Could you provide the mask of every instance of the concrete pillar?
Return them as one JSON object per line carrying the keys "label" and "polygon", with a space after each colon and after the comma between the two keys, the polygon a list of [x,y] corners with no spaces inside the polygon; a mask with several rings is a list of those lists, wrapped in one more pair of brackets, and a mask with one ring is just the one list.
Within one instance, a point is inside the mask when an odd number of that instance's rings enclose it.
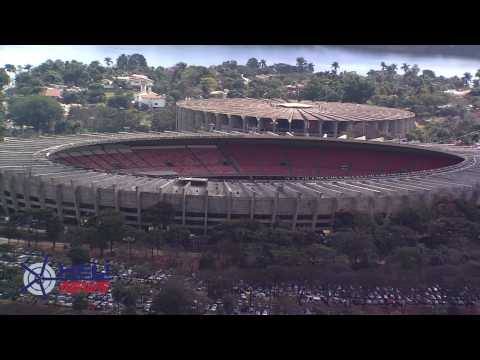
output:
{"label": "concrete pillar", "polygon": [[73,180],[71,180],[71,185],[73,193],[74,204],[76,220],[77,221],[77,225],[81,226],[81,218],[79,201],[79,197],[78,193],[79,189],[77,186],[76,187]]}
{"label": "concrete pillar", "polygon": [[63,214],[63,184],[57,184],[55,188],[56,190],[56,201],[57,213],[59,220],[63,222],[64,217]]}
{"label": "concrete pillar", "polygon": [[277,124],[276,120],[278,119],[272,119],[272,126],[273,128],[272,130],[275,134],[276,132]]}
{"label": "concrete pillar", "polygon": [[333,226],[336,214],[338,207],[338,199],[334,197],[332,200],[331,211],[330,209],[331,214],[330,221],[331,226]]}
{"label": "concrete pillar", "polygon": [[116,211],[120,212],[120,192],[115,184],[113,185],[114,201],[114,206]]}
{"label": "concrete pillar", "polygon": [[26,209],[31,209],[31,202],[30,197],[31,193],[30,184],[30,179],[28,175],[29,174],[23,174],[23,188],[24,200]]}
{"label": "concrete pillar", "polygon": [[338,137],[338,123],[337,121],[333,121],[332,123],[333,133],[333,137],[336,138]]}
{"label": "concrete pillar", "polygon": [[295,209],[293,219],[292,226],[292,230],[295,230],[296,228],[298,218],[298,214],[300,206],[301,200],[301,193],[298,193],[297,196],[295,205]]}
{"label": "concrete pillar", "polygon": [[46,208],[45,201],[46,197],[45,193],[46,193],[45,187],[45,183],[44,181],[40,179],[38,187],[39,200],[41,209],[45,209]]}
{"label": "concrete pillar", "polygon": [[323,136],[323,121],[319,120],[318,123],[318,128],[319,134],[322,138]]}
{"label": "concrete pillar", "polygon": [[253,192],[250,198],[250,220],[254,220],[255,212],[256,194],[257,193]]}
{"label": "concrete pillar", "polygon": [[231,115],[227,115],[228,119],[228,129],[230,130],[234,129],[233,128],[232,118]]}
{"label": "concrete pillar", "polygon": [[362,124],[362,136],[366,136],[365,137],[367,136],[366,132],[366,128],[367,124],[366,126],[366,121],[363,121]]}
{"label": "concrete pillar", "polygon": [[93,201],[95,215],[98,216],[100,212],[99,203],[99,190],[93,183],[91,186],[91,189]]}
{"label": "concrete pillar", "polygon": [[245,133],[247,130],[247,122],[246,117],[243,116],[241,117],[242,121],[242,128]]}
{"label": "concrete pillar", "polygon": [[273,209],[271,221],[271,227],[273,227],[274,223],[275,223],[277,215],[279,198],[279,194],[280,194],[278,190],[277,190],[274,198],[273,199]]}
{"label": "concrete pillar", "polygon": [[354,135],[354,122],[352,121],[348,121],[347,124],[347,136],[350,137],[354,137],[355,133]]}
{"label": "concrete pillar", "polygon": [[12,202],[14,209],[15,212],[17,212],[19,208],[18,204],[17,195],[15,178],[12,176],[10,176],[9,181],[9,190]]}
{"label": "concrete pillar", "polygon": [[7,217],[8,216],[10,215],[10,213],[5,193],[5,182],[6,184],[5,176],[3,172],[0,172],[0,197],[2,205],[2,207]]}
{"label": "concrete pillar", "polygon": [[312,230],[315,230],[316,228],[316,223],[317,223],[320,206],[321,199],[321,195],[320,195],[315,198],[315,208],[312,217]]}
{"label": "concrete pillar", "polygon": [[308,135],[308,127],[309,123],[308,120],[304,120],[304,135]]}
{"label": "concrete pillar", "polygon": [[221,119],[219,115],[220,114],[215,113],[217,114],[214,114],[215,118],[216,128],[217,130],[221,129],[222,125],[221,123]]}
{"label": "concrete pillar", "polygon": [[205,191],[204,204],[204,235],[208,234],[207,233],[208,225],[208,202],[209,198],[208,194],[208,190]]}
{"label": "concrete pillar", "polygon": [[136,201],[136,205],[137,221],[137,225],[140,230],[142,223],[141,209],[142,211],[142,193],[137,185],[136,187],[135,185]]}
{"label": "concrete pillar", "polygon": [[228,193],[227,204],[227,220],[229,221],[231,220],[232,208],[232,204],[233,200],[232,197],[232,193],[229,189]]}

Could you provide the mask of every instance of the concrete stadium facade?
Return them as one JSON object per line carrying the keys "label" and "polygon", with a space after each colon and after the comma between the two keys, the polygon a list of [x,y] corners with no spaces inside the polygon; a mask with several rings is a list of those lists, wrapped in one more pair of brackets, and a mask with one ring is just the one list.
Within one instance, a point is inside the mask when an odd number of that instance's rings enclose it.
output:
{"label": "concrete stadium facade", "polygon": [[326,136],[335,138],[344,135],[349,138],[364,137],[370,139],[382,137],[402,138],[415,127],[415,113],[403,110],[358,104],[327,102],[314,102],[308,101],[296,102],[280,99],[265,100],[259,99],[232,98],[226,99],[189,100],[178,102],[176,124],[178,130],[185,131],[206,130],[210,129],[232,131],[248,132],[252,130],[277,133],[288,132],[298,135],[315,136]]}
{"label": "concrete stadium facade", "polygon": [[[147,225],[142,219],[145,210],[161,200],[171,202],[176,210],[175,222],[199,233],[206,233],[213,227],[226,221],[254,219],[265,224],[286,223],[293,229],[305,228],[317,230],[328,228],[338,213],[356,211],[370,214],[381,213],[388,214],[407,204],[417,202],[430,203],[440,196],[469,199],[479,203],[479,167],[477,150],[467,148],[438,146],[424,147],[367,141],[312,138],[288,138],[275,136],[227,135],[196,131],[190,132],[95,134],[43,137],[32,139],[8,138],[0,144],[0,204],[7,215],[28,209],[48,208],[56,212],[63,221],[70,224],[81,224],[86,217],[97,214],[104,209],[116,209],[124,215],[127,224],[140,227]],[[251,142],[272,141],[279,142],[308,141],[310,146],[322,143],[342,144],[349,147],[369,147],[377,151],[412,152],[425,152],[458,158],[458,162],[451,166],[407,173],[367,175],[369,176],[266,179],[242,179],[188,178],[170,175],[140,176],[114,171],[107,172],[69,166],[60,162],[62,155],[72,157],[99,154],[118,154],[139,143],[161,145],[174,143],[189,144],[209,144],[234,140]]]}

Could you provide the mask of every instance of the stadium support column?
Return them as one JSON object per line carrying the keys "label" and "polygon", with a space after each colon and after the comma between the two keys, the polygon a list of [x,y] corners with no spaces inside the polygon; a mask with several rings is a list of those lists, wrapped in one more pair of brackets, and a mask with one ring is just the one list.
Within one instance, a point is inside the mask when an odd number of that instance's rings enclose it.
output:
{"label": "stadium support column", "polygon": [[277,119],[272,119],[272,130],[275,134],[276,133],[277,123]]}
{"label": "stadium support column", "polygon": [[338,207],[338,199],[334,197],[335,198],[332,198],[331,214],[330,221],[331,226],[333,227],[336,214]]}
{"label": "stadium support column", "polygon": [[323,121],[319,120],[318,123],[318,130],[319,136],[323,137]]}
{"label": "stadium support column", "polygon": [[304,122],[304,135],[307,136],[308,136],[308,131],[309,121],[305,119]]}
{"label": "stadium support column", "polygon": [[338,137],[338,123],[339,122],[335,121],[331,124],[333,124],[333,137],[336,138]]}
{"label": "stadium support column", "polygon": [[347,124],[346,133],[347,131],[347,137],[350,138],[354,137],[354,122],[350,121],[348,121]]}
{"label": "stadium support column", "polygon": [[275,196],[273,200],[273,208],[271,222],[271,227],[273,227],[276,221],[277,214],[278,210],[278,206],[280,193],[278,190],[275,192]]}
{"label": "stadium support column", "polygon": [[56,201],[57,213],[59,220],[63,222],[64,217],[63,214],[64,214],[63,207],[63,184],[58,184],[55,186],[56,194]]}
{"label": "stadium support column", "polygon": [[255,213],[256,197],[256,192],[252,192],[250,199],[250,220],[254,220]]}
{"label": "stadium support column", "polygon": [[215,124],[216,130],[217,130],[221,129],[222,125],[221,123],[221,119],[219,115],[220,114],[215,113],[214,115],[215,117],[215,122],[216,126]]}
{"label": "stadium support column", "polygon": [[247,132],[247,121],[245,116],[243,116],[241,117],[242,121],[242,128],[244,132]]}
{"label": "stadium support column", "polygon": [[12,202],[14,209],[15,212],[17,212],[19,207],[18,206],[17,194],[16,189],[16,185],[14,176],[11,176],[9,179],[9,186],[10,194]]}
{"label": "stadium support column", "polygon": [[207,233],[208,225],[208,201],[209,199],[208,190],[205,190],[204,205],[204,235],[208,234]]}
{"label": "stadium support column", "polygon": [[296,228],[298,217],[301,201],[301,193],[297,193],[296,201],[295,206],[295,210],[293,218],[292,226],[292,230],[295,230]]}
{"label": "stadium support column", "polygon": [[230,130],[230,132],[233,128],[232,120],[232,116],[231,115],[227,115],[228,121],[228,130]]}
{"label": "stadium support column", "polygon": [[362,124],[362,132],[364,133],[361,135],[366,137],[367,135],[367,126],[366,121],[363,121]]}
{"label": "stadium support column", "polygon": [[45,204],[46,194],[45,186],[45,182],[40,178],[38,190],[40,205],[41,209],[45,209],[46,208]]}
{"label": "stadium support column", "polygon": [[314,231],[316,228],[316,222],[317,224],[318,217],[320,210],[321,199],[322,195],[320,193],[315,199],[315,207],[314,212],[312,218],[312,230]]}
{"label": "stadium support column", "polygon": [[141,229],[142,223],[142,218],[141,214],[142,206],[142,193],[137,185],[136,187],[135,185],[136,203],[137,223],[138,228]]}
{"label": "stadium support column", "polygon": [[71,180],[71,185],[73,192],[73,197],[75,210],[75,214],[77,223],[77,225],[81,226],[81,218],[80,213],[79,198],[78,193],[79,187],[75,185],[73,180]]}
{"label": "stadium support column", "polygon": [[2,206],[6,215],[9,216],[9,210],[7,201],[5,193],[5,176],[3,172],[0,172],[0,189],[1,193],[0,196],[2,204]]}
{"label": "stadium support column", "polygon": [[119,191],[116,185],[117,184],[113,184],[113,186],[114,204],[115,210],[118,212],[120,212],[120,202]]}
{"label": "stadium support column", "polygon": [[31,187],[31,167],[28,172],[24,173],[23,178],[23,190],[24,196],[25,206],[27,209],[31,209],[31,199],[30,201],[31,190],[30,185]]}
{"label": "stadium support column", "polygon": [[99,192],[97,187],[93,184],[91,185],[91,189],[93,201],[95,215],[98,216],[100,211],[99,208]]}
{"label": "stadium support column", "polygon": [[182,195],[182,225],[185,226],[186,224],[186,201],[187,191],[191,184],[189,181],[183,188]]}

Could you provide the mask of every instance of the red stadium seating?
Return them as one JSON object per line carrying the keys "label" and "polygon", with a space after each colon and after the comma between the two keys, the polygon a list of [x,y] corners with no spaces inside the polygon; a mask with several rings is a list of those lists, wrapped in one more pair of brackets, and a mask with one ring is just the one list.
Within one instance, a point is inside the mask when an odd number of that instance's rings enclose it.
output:
{"label": "red stadium seating", "polygon": [[196,146],[171,148],[131,148],[130,152],[89,153],[88,155],[69,155],[57,160],[65,164],[102,171],[117,171],[139,170],[167,171],[187,176],[230,176],[240,175],[263,176],[359,176],[428,170],[452,165],[457,162],[449,157],[386,151],[378,151],[369,149],[361,150],[321,147],[317,148],[286,146],[271,144],[261,144],[251,145],[234,143],[224,145],[220,148],[216,147],[200,147]]}

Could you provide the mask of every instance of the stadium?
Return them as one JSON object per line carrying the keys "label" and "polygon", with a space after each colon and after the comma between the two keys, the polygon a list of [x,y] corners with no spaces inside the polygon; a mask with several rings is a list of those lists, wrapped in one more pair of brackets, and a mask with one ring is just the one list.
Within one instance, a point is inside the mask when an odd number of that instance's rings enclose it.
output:
{"label": "stadium", "polygon": [[177,129],[190,131],[199,129],[236,131],[247,132],[252,130],[270,133],[286,133],[303,136],[320,136],[369,139],[382,137],[401,138],[415,127],[415,115],[411,112],[397,109],[357,104],[326,102],[313,102],[309,101],[295,102],[283,99],[262,100],[237,98],[233,99],[188,100],[177,103]]}
{"label": "stadium", "polygon": [[[352,105],[346,104],[347,110],[333,112],[331,105],[341,109],[341,104],[330,105],[329,117],[338,119],[338,125],[328,125],[336,136],[313,136],[303,130],[303,136],[281,136],[272,130],[263,132],[235,131],[233,116],[244,116],[242,124],[253,124],[254,107],[247,112],[251,115],[226,115],[213,105],[221,105],[225,112],[227,100],[193,100],[179,103],[177,110],[178,131],[106,134],[94,133],[60,136],[43,136],[33,139],[7,138],[0,145],[0,181],[1,205],[6,215],[27,209],[50,208],[67,224],[82,224],[85,219],[106,209],[116,209],[124,215],[127,224],[140,227],[149,226],[142,219],[145,210],[162,200],[172,203],[176,211],[175,222],[197,233],[205,233],[224,221],[253,219],[266,224],[285,224],[293,229],[301,228],[319,230],[330,227],[337,214],[356,212],[389,214],[406,205],[417,202],[430,203],[441,196],[478,200],[478,176],[480,172],[476,149],[442,145],[414,146],[391,141],[349,139],[340,130],[342,121],[367,123],[367,117],[376,124],[400,121],[408,125],[385,125],[384,129],[404,129],[411,125],[411,113],[362,105],[357,115],[353,114]],[[281,108],[280,113],[319,113],[294,106]],[[266,114],[258,110],[257,118],[266,123]],[[210,125],[210,117],[217,118],[213,130]],[[304,125],[314,129],[311,120],[306,119]],[[289,125],[296,120],[296,114],[292,114]],[[186,130],[186,123],[195,126]],[[274,112],[271,119],[279,119]],[[298,128],[292,124],[289,130]],[[230,128],[222,129],[223,123]]]}

